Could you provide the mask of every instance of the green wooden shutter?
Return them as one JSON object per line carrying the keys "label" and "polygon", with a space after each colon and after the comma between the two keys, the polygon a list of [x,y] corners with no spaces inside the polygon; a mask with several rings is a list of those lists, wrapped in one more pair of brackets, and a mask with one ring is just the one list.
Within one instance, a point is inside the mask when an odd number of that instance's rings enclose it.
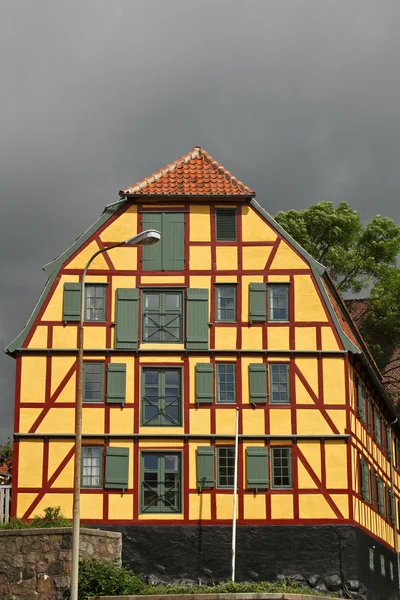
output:
{"label": "green wooden shutter", "polygon": [[139,290],[132,288],[121,288],[116,290],[116,317],[115,340],[115,348],[120,349],[138,349],[138,314]]}
{"label": "green wooden shutter", "polygon": [[208,302],[208,295],[209,293],[207,289],[187,289],[186,314],[186,349],[208,350],[208,317],[209,313]]}
{"label": "green wooden shutter", "polygon": [[367,501],[369,501],[369,493],[368,470],[368,466],[366,462],[362,459],[360,459],[361,482],[361,494],[363,499]]}
{"label": "green wooden shutter", "polygon": [[197,449],[197,473],[198,487],[200,490],[204,488],[213,488],[215,484],[214,463],[214,447],[210,446],[205,447],[199,446]]}
{"label": "green wooden shutter", "polygon": [[357,399],[358,415],[361,420],[365,423],[365,389],[360,380],[358,378],[357,380]]}
{"label": "green wooden shutter", "polygon": [[371,499],[371,503],[372,507],[375,507],[376,501],[375,482],[375,473],[373,469],[371,469],[370,474],[370,479]]}
{"label": "green wooden shutter", "polygon": [[119,364],[115,363],[109,363],[107,369],[107,403],[125,404],[126,390],[126,364],[124,363]]}
{"label": "green wooden shutter", "polygon": [[265,363],[253,363],[249,365],[249,376],[250,398],[250,402],[253,404],[261,404],[267,402],[267,369]]}
{"label": "green wooden shutter", "polygon": [[392,451],[393,453],[392,444],[392,440],[391,429],[390,425],[385,425],[386,431],[386,436],[387,450],[389,461],[392,461]]}
{"label": "green wooden shutter", "polygon": [[236,209],[216,209],[216,241],[236,241]]}
{"label": "green wooden shutter", "polygon": [[213,374],[214,372],[213,365],[209,363],[197,363],[196,366],[196,403],[212,403],[214,394],[213,393]]}
{"label": "green wooden shutter", "polygon": [[380,428],[381,424],[380,417],[379,413],[375,407],[374,408],[374,437],[375,441],[379,444],[381,443],[381,432]]}
{"label": "green wooden shutter", "polygon": [[162,227],[161,248],[162,252],[161,259],[161,270],[166,271],[179,271],[184,270],[185,259],[184,254],[184,213],[163,213],[162,218]]}
{"label": "green wooden shutter", "polygon": [[247,483],[247,489],[266,489],[269,487],[268,470],[268,448],[264,447],[248,447],[246,450],[246,461]]}
{"label": "green wooden shutter", "polygon": [[371,429],[371,398],[367,393],[366,398],[367,402],[366,404],[366,408],[367,412],[366,419],[367,428],[370,433]]}
{"label": "green wooden shutter", "polygon": [[390,517],[390,494],[388,485],[385,485],[385,510],[386,508],[385,516],[388,521]]}
{"label": "green wooden shutter", "polygon": [[377,481],[378,503],[378,510],[381,515],[385,514],[384,513],[384,506],[383,489],[383,485],[382,481],[378,476],[377,478],[376,477]]}
{"label": "green wooden shutter", "polygon": [[399,441],[397,437],[395,437],[394,440],[394,464],[395,468],[397,468],[399,464]]}
{"label": "green wooden shutter", "polygon": [[72,321],[80,321],[80,301],[81,283],[70,283],[68,282],[64,284],[63,311],[63,322]]}
{"label": "green wooden shutter", "polygon": [[124,491],[128,486],[129,460],[129,448],[119,447],[106,447],[106,456],[105,479],[104,487],[111,489],[121,489]]}
{"label": "green wooden shutter", "polygon": [[162,245],[163,241],[162,218],[162,213],[147,212],[142,214],[142,230],[155,229],[161,233],[161,239],[158,243],[151,245],[142,247],[142,257],[141,262],[143,271],[161,270],[162,266]]}
{"label": "green wooden shutter", "polygon": [[254,321],[266,321],[266,289],[267,291],[266,283],[249,283],[249,320],[250,324]]}

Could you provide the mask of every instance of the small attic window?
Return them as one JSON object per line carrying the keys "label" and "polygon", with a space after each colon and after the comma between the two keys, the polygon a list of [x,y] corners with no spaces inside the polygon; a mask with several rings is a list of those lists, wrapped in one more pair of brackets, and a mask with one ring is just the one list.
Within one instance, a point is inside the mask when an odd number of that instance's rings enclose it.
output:
{"label": "small attic window", "polygon": [[237,237],[236,229],[236,209],[216,209],[216,241],[236,241]]}

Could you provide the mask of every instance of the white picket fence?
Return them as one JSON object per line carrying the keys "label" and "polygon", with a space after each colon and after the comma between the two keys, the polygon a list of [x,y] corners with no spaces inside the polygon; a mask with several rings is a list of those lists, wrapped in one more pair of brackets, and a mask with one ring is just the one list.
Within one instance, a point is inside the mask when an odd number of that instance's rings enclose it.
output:
{"label": "white picket fence", "polygon": [[10,518],[11,493],[11,485],[0,485],[0,523],[5,523],[9,522]]}

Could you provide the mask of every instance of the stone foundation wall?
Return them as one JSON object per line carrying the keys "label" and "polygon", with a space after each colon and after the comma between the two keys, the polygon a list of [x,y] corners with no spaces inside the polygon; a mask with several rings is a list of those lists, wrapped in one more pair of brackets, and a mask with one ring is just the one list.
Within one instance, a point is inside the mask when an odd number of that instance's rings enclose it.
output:
{"label": "stone foundation wall", "polygon": [[[0,532],[0,600],[61,600],[69,597],[70,579],[72,563],[72,528],[52,528],[45,529],[5,530]],[[122,541],[120,533],[87,529],[81,529],[80,544],[80,557],[116,561],[121,564]]]}

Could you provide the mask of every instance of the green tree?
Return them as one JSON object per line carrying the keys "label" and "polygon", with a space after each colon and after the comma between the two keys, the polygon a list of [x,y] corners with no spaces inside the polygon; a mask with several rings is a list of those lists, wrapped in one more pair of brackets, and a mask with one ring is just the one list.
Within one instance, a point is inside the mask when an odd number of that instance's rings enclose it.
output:
{"label": "green tree", "polygon": [[365,226],[361,224],[358,212],[350,208],[346,202],[342,202],[336,207],[330,201],[323,201],[301,211],[291,210],[277,213],[275,219],[293,238],[317,260],[327,267],[340,292],[359,292],[378,281],[387,270],[396,267],[397,257],[400,251],[400,226],[395,224],[390,218],[384,218],[378,215]]}
{"label": "green tree", "polygon": [[13,446],[13,444],[11,440],[9,439],[6,445],[0,445],[0,466],[7,466],[8,471],[11,473],[12,471]]}
{"label": "green tree", "polygon": [[277,213],[275,219],[293,238],[317,260],[327,267],[339,290],[343,293],[359,293],[363,291],[369,292],[368,307],[362,319],[358,323],[359,328],[384,376],[384,382],[387,390],[397,404],[400,399],[400,271],[397,266],[398,256],[400,252],[400,226],[395,224],[391,219],[377,215],[366,225],[361,224],[359,213],[348,206],[347,202],[341,202],[336,208],[331,202],[325,201],[313,205],[307,209],[299,211],[292,210]]}

